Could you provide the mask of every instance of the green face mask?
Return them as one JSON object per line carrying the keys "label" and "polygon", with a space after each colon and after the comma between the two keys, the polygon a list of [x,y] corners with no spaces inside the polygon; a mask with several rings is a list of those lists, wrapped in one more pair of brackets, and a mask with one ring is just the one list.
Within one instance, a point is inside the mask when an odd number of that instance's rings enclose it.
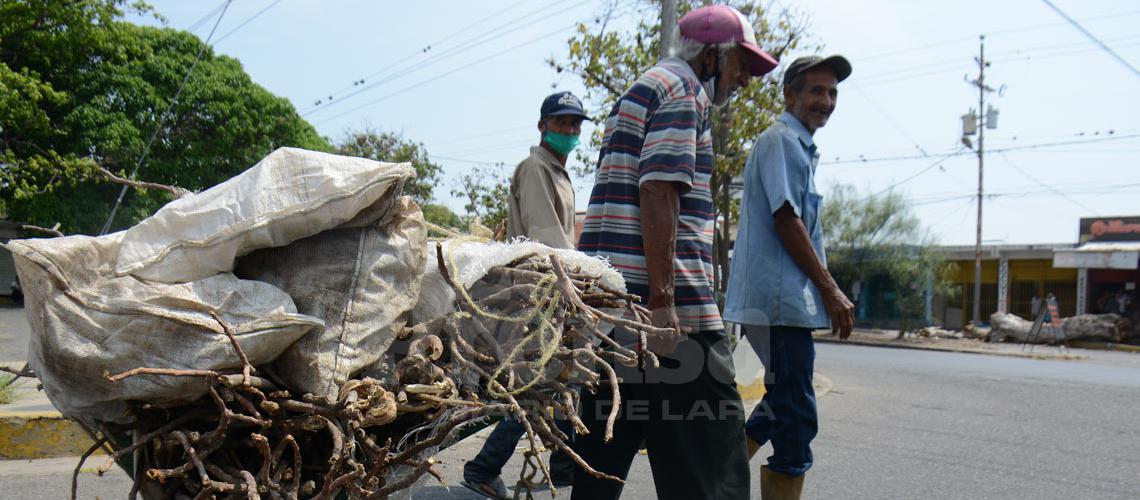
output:
{"label": "green face mask", "polygon": [[559,154],[565,156],[579,145],[579,136],[575,135],[563,134],[550,131],[546,131],[543,137],[543,141],[552,149]]}

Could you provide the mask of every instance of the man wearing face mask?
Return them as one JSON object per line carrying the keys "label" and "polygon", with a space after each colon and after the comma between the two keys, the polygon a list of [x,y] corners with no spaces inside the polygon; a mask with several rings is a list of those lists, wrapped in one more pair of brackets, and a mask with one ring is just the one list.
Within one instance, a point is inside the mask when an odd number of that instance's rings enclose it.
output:
{"label": "man wearing face mask", "polygon": [[529,157],[520,163],[513,174],[510,191],[507,238],[522,236],[555,248],[574,248],[575,193],[565,166],[568,156],[578,145],[581,126],[586,117],[581,101],[570,92],[558,92],[545,98],[541,107],[538,128],[541,134],[540,145],[531,147]]}
{"label": "man wearing face mask", "polygon": [[[581,101],[570,92],[559,92],[546,97],[542,104],[537,128],[541,134],[540,145],[531,147],[529,156],[518,165],[512,177],[508,213],[508,239],[523,237],[556,248],[574,248],[575,194],[565,166],[568,156],[578,145],[581,126],[586,117]],[[490,498],[510,498],[505,485],[499,476],[502,468],[510,458],[525,431],[522,425],[512,418],[505,418],[496,427],[477,456],[464,465],[464,485]],[[575,465],[565,453],[556,450],[550,457],[552,481],[555,486],[572,486]],[[573,428],[564,420],[557,420],[559,430],[573,437]]]}
{"label": "man wearing face mask", "polygon": [[[621,401],[612,440],[604,439],[612,395],[604,373],[595,393],[582,393],[579,414],[591,433],[576,437],[575,450],[595,469],[624,479],[641,442],[645,442],[659,499],[748,499],[749,472],[743,432],[744,409],[734,382],[731,355],[712,290],[712,243],[713,207],[709,183],[713,166],[711,113],[714,106],[724,106],[736,90],[775,68],[776,61],[757,46],[752,26],[740,12],[725,5],[696,8],[679,21],[679,43],[673,54],[642,74],[616,102],[606,122],[596,178],[578,248],[585,253],[606,258],[625,278],[628,291],[644,299],[655,326],[679,330],[678,334],[650,338],[649,348],[660,355],[661,367],[625,368],[617,362]],[[578,469],[572,499],[617,499],[623,487],[618,483],[593,477]],[[628,332],[617,330],[614,338],[630,346]]]}
{"label": "man wearing face mask", "polygon": [[837,84],[851,75],[851,64],[841,56],[810,56],[797,59],[785,69],[783,93],[787,110],[757,139],[746,163],[740,225],[731,267],[724,318],[740,325],[764,365],[766,394],[745,425],[751,457],[763,443],[772,442],[773,454],[761,471],[762,499],[799,499],[805,474],[813,462],[810,444],[819,429],[812,381],[814,358],[812,330],[830,327],[844,340],[852,333],[854,307],[827,271],[820,211],[821,196],[817,192],[813,176],[819,155],[812,135],[826,124],[835,107],[838,93]]}

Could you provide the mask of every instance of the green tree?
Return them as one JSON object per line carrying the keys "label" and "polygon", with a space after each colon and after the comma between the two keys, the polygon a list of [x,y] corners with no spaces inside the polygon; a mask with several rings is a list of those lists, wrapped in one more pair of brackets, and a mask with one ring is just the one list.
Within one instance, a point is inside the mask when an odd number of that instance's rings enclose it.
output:
{"label": "green tree", "polygon": [[466,231],[466,226],[458,215],[451,211],[447,206],[440,204],[426,204],[421,207],[426,221],[446,228],[450,228],[462,231]]}
{"label": "green tree", "polygon": [[939,251],[936,240],[913,213],[906,199],[901,193],[890,191],[866,195],[849,185],[836,184],[829,187],[820,216],[823,225],[829,271],[857,305],[860,298],[850,294],[855,283],[866,285],[875,277],[886,277],[890,283],[900,321],[899,336],[913,328],[924,326],[925,301],[929,292],[951,297],[957,292],[951,281],[955,268]]}
{"label": "green tree", "polygon": [[[125,10],[148,12],[145,4],[114,0],[0,0],[0,135],[0,194],[10,218],[46,227],[60,222],[65,233],[98,233],[114,205],[121,186],[106,182],[100,167],[127,178],[147,151],[135,178],[201,191],[241,172],[278,147],[291,146],[327,151],[332,149],[284,98],[277,97],[252,82],[236,59],[217,55],[193,34],[172,29],[139,26],[121,21]],[[170,200],[170,194],[160,191],[131,189],[111,227],[130,226]],[[174,107],[169,107],[190,67],[195,67]],[[147,145],[157,128],[157,135],[148,150]]]}
{"label": "green tree", "polygon": [[[586,89],[584,98],[594,123],[603,124],[617,98],[646,70],[658,61],[660,23],[659,2],[642,0],[632,11],[637,24],[633,30],[613,29],[618,2],[613,2],[592,24],[580,23],[577,33],[568,40],[568,53],[564,60],[549,59],[548,63],[557,73],[568,72],[580,78]],[[713,136],[715,156],[711,187],[717,219],[714,243],[715,289],[721,297],[727,288],[729,236],[738,218],[738,202],[733,200],[730,188],[733,180],[741,174],[752,143],[757,135],[771,125],[783,109],[782,88],[775,73],[752,81],[749,86],[739,91],[730,105],[714,112]],[[809,29],[805,16],[787,9],[771,10],[774,4],[733,0],[726,3],[738,9],[752,22],[759,45],[778,59],[804,41]],[[594,163],[583,150],[578,156],[586,171],[577,171],[580,176],[591,173]],[[679,16],[705,3],[697,0],[679,1]],[[594,151],[600,149],[603,131],[598,129],[590,139]]]}
{"label": "green tree", "polygon": [[411,195],[421,207],[426,207],[433,199],[433,189],[440,179],[441,167],[429,159],[427,151],[423,144],[406,140],[397,133],[380,132],[367,128],[361,132],[347,132],[336,148],[338,154],[367,158],[379,161],[394,162],[411,162],[416,171],[417,176],[415,180],[405,185],[405,194]]}
{"label": "green tree", "polygon": [[510,181],[502,171],[503,165],[499,164],[492,167],[478,167],[460,177],[458,187],[452,190],[452,195],[466,200],[464,207],[466,214],[463,218],[465,223],[471,228],[473,235],[479,225],[484,226],[494,234],[502,233],[508,214],[510,190]]}

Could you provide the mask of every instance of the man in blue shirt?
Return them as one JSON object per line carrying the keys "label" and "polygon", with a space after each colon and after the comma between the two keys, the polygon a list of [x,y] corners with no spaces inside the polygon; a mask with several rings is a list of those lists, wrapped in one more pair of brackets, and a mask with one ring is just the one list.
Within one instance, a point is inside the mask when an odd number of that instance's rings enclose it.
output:
{"label": "man in blue shirt", "polygon": [[829,57],[809,56],[794,60],[785,71],[783,92],[786,108],[775,124],[758,137],[746,165],[741,220],[732,262],[724,318],[743,326],[744,332],[764,365],[766,394],[745,424],[750,455],[766,442],[772,441],[773,454],[761,471],[762,498],[799,498],[805,472],[813,465],[810,444],[818,429],[815,395],[812,386],[814,348],[811,331],[831,326],[843,340],[849,336],[853,322],[853,306],[827,270],[820,215],[821,197],[816,190],[814,175],[819,155],[813,140],[814,131],[824,126],[836,106],[837,84],[849,76],[852,68],[846,59],[837,55]]}

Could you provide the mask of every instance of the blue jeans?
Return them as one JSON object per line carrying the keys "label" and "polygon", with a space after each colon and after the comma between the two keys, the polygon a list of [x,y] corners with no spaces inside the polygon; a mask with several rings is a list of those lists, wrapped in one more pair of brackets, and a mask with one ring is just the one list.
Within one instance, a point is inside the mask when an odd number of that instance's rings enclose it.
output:
{"label": "blue jeans", "polygon": [[[513,454],[519,441],[526,433],[525,428],[514,418],[507,417],[500,421],[490,435],[478,454],[464,465],[464,480],[473,483],[486,483],[499,476],[503,467]],[[572,476],[576,465],[569,456],[560,450],[554,450],[550,458],[550,467],[553,480],[558,481]],[[573,439],[574,435],[573,426],[566,419],[557,419],[555,422],[558,428]]]}
{"label": "blue jeans", "polygon": [[765,394],[745,424],[745,433],[757,444],[772,443],[773,455],[768,458],[768,470],[794,476],[803,475],[814,464],[810,444],[818,432],[818,420],[815,393],[812,385],[815,350],[810,328],[744,325],[744,334],[765,367]]}

